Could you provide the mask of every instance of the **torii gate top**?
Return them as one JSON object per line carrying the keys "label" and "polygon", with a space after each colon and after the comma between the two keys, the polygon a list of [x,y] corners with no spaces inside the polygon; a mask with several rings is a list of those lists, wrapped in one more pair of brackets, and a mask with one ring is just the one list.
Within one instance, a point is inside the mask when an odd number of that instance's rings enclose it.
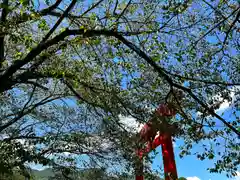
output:
{"label": "torii gate top", "polygon": [[169,105],[163,104],[159,105],[159,106],[156,111],[158,112],[156,113],[160,116],[170,116],[168,117],[175,116],[176,115],[176,111],[172,108],[171,109],[167,106]]}
{"label": "torii gate top", "polygon": [[[177,177],[177,173],[174,156],[173,148],[172,143],[171,132],[160,133],[160,135],[156,137],[157,133],[158,130],[152,126],[152,119],[150,119],[143,127],[140,132],[140,135],[143,141],[145,142],[149,141],[149,136],[155,137],[155,138],[152,142],[148,142],[148,146],[143,149],[137,149],[137,154],[142,164],[142,158],[144,154],[148,153],[153,149],[154,149],[160,145],[162,145],[162,153],[164,166],[165,180],[170,180],[171,178],[169,174],[174,177],[175,180]],[[156,110],[156,114],[160,117],[167,117],[171,118],[171,117],[176,115],[176,111],[174,109],[170,108],[169,108],[167,104],[161,104]],[[136,180],[143,180],[143,167],[141,167],[138,171],[136,175]]]}

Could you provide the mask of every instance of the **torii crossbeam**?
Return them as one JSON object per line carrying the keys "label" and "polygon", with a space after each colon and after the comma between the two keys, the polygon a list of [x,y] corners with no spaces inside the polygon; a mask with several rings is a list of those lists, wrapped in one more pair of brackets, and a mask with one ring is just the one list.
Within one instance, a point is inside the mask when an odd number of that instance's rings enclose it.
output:
{"label": "torii crossbeam", "polygon": [[[160,145],[162,146],[162,154],[163,158],[164,170],[165,180],[176,180],[177,178],[177,171],[175,162],[174,155],[172,140],[172,132],[167,131],[162,132],[156,137],[155,136],[157,135],[157,131],[155,128],[155,132],[153,132],[154,127],[150,120],[149,122],[145,124],[141,131],[140,131],[140,136],[148,136],[146,135],[155,133],[154,136],[155,138],[153,141],[149,142],[148,143],[146,147],[142,149],[137,149],[137,155],[139,158],[141,164],[140,165],[136,171],[136,180],[144,180],[143,171],[143,159],[144,155],[148,154],[152,150],[156,148]],[[169,118],[176,115],[175,111],[170,109],[167,105],[163,104],[161,105],[160,105],[156,112],[159,117],[169,117]],[[140,137],[143,138],[145,142],[147,141],[147,137]],[[165,128],[167,127],[165,123]],[[145,133],[141,134],[143,131]],[[169,124],[170,130],[171,128]]]}

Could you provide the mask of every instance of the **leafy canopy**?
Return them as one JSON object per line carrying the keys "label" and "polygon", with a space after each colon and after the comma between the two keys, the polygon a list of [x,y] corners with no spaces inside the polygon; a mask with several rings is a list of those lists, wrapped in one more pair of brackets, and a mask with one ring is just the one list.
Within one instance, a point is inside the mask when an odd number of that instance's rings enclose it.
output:
{"label": "leafy canopy", "polygon": [[[172,89],[179,89],[184,93],[185,99],[180,102],[175,101],[178,112],[177,118],[172,120],[181,124],[182,133],[178,138],[184,140],[184,144],[181,148],[180,157],[191,154],[202,160],[207,158],[215,162],[215,167],[209,167],[209,171],[217,173],[226,172],[228,176],[235,175],[239,165],[240,149],[239,115],[240,69],[239,58],[240,6],[238,1],[193,0],[175,1],[176,0],[163,1],[125,0],[73,1],[55,0],[57,1],[3,0],[1,4],[0,49],[0,103],[1,119],[0,123],[1,143],[1,165],[9,169],[17,167],[23,170],[26,164],[33,162],[55,167],[67,171],[82,167],[107,167],[111,166],[111,172],[123,171],[133,165],[133,149],[135,132],[129,132],[123,124],[121,117],[134,117],[137,122],[145,122],[150,116],[149,110],[155,108],[167,95]],[[231,115],[231,119],[225,119],[224,112],[216,111],[226,105],[231,105],[228,109]],[[195,143],[202,143],[202,149],[195,152],[192,148]]]}

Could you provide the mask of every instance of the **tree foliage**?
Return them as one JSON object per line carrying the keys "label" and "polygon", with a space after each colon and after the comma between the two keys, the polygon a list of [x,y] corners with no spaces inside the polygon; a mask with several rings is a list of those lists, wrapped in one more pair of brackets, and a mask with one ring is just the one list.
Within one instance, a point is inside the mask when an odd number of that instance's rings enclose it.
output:
{"label": "tree foliage", "polygon": [[[139,122],[144,123],[151,115],[149,111],[161,103],[172,89],[178,89],[184,92],[185,97],[182,102],[175,101],[179,113],[176,119],[171,120],[181,124],[182,133],[178,138],[184,140],[184,144],[181,148],[180,157],[192,154],[201,160],[207,158],[216,162],[214,167],[209,167],[210,172],[227,172],[228,176],[235,175],[239,164],[239,136],[239,109],[240,75],[239,62],[240,4],[236,1],[209,1],[205,0],[199,1],[191,0],[177,1],[173,0],[165,1],[123,0],[73,1],[55,0],[57,1],[3,0],[1,4],[0,49],[0,112],[1,154],[5,154],[8,158],[1,157],[1,166],[8,167],[22,167],[27,163],[37,163],[57,167],[73,169],[80,166],[101,167],[112,165],[112,171],[132,167],[134,141],[130,137],[134,137],[135,132],[129,132],[122,123],[120,116],[133,117]],[[229,108],[232,118],[228,119],[217,110],[227,104],[231,104]],[[193,151],[192,146],[197,143],[202,143],[202,150]]]}

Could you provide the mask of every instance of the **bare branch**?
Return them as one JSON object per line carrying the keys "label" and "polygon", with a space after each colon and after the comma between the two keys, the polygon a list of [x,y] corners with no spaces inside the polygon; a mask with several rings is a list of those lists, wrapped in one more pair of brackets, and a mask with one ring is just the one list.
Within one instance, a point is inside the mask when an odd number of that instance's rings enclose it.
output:
{"label": "bare branch", "polygon": [[[9,78],[10,77],[20,68],[30,62],[44,50],[45,50],[51,46],[56,44],[63,40],[67,37],[71,35],[83,35],[84,37],[101,36],[99,35],[111,36],[115,36],[121,34],[130,36],[131,35],[135,35],[134,33],[126,32],[120,32],[118,33],[114,31],[102,30],[89,30],[79,29],[71,30],[67,29],[61,33],[53,38],[45,42],[40,43],[28,53],[24,59],[15,61],[4,73],[4,74],[0,76],[0,82],[7,82]],[[2,87],[0,87],[0,92],[1,92],[5,89]]]}
{"label": "bare branch", "polygon": [[8,142],[13,140],[26,139],[33,139],[40,140],[44,140],[44,138],[42,137],[34,136],[30,136],[20,135],[22,136],[11,137],[3,139],[3,141]]}
{"label": "bare branch", "polygon": [[[39,102],[35,104],[30,108],[26,110],[25,111],[25,107],[21,110],[17,116],[5,124],[1,126],[0,127],[0,132],[2,132],[2,131],[10,126],[15,123],[23,117],[28,114],[34,109],[39,106],[43,105],[59,98],[60,97],[54,98],[49,99],[49,97],[47,97],[45,98]],[[30,97],[28,101],[25,105],[25,106],[29,103]]]}
{"label": "bare branch", "polygon": [[172,73],[168,71],[164,70],[166,73],[178,78],[186,80],[195,81],[195,82],[199,82],[207,84],[220,85],[229,86],[233,86],[240,85],[240,83],[228,83],[216,81],[212,81],[200,79],[188,77],[186,76],[182,76],[178,74]]}
{"label": "bare branch", "polygon": [[44,38],[43,37],[42,43],[46,41],[57,28],[60,24],[64,18],[65,17],[67,16],[70,11],[74,6],[76,4],[77,0],[72,0],[72,1],[68,7],[64,12],[62,15],[55,24],[50,30]]}
{"label": "bare branch", "polygon": [[114,31],[100,30],[84,30],[82,29],[72,30],[67,29],[61,33],[50,40],[45,42],[46,43],[41,43],[28,54],[23,60],[17,61],[11,66],[5,72],[0,78],[1,83],[2,82],[7,79],[20,68],[29,62],[38,55],[44,50],[53,45],[59,42],[64,40],[64,38],[70,35],[82,35],[86,37],[99,36],[101,35],[110,36],[116,37],[118,39],[136,53],[151,65],[154,69],[154,70],[158,72],[160,76],[162,76],[169,84],[186,92],[195,100],[206,109],[215,117],[216,117],[220,120],[228,127],[240,137],[240,132],[236,129],[230,124],[228,122],[218,115],[202,101],[196,96],[192,93],[191,89],[189,89],[185,87],[175,83],[173,81],[165,72],[163,68],[159,66],[144,52],[142,50],[126,39],[120,34]]}
{"label": "bare branch", "polygon": [[129,0],[129,1],[126,6],[123,10],[118,16],[116,21],[118,21],[124,14],[127,9],[131,3],[131,0]]}
{"label": "bare branch", "polygon": [[[46,91],[47,89],[48,91],[48,88],[38,83],[33,81],[27,80],[28,81],[20,82],[16,81],[16,83],[20,84],[24,83],[25,84],[30,84],[42,89]],[[14,81],[13,80],[13,82],[14,82]]]}
{"label": "bare branch", "polygon": [[231,31],[231,30],[236,23],[239,19],[240,15],[240,10],[239,10],[237,15],[236,16],[236,17],[232,23],[231,24],[227,32],[226,31],[226,35],[223,42],[223,46],[227,41],[227,37],[228,39],[229,34]]}
{"label": "bare branch", "polygon": [[46,15],[50,12],[51,12],[57,8],[62,1],[63,0],[56,0],[56,1],[53,5],[48,7],[48,8],[41,10],[40,13],[42,15]]}
{"label": "bare branch", "polygon": [[191,90],[191,89],[185,87],[175,83],[173,81],[165,72],[163,68],[159,66],[146,54],[140,49],[136,46],[120,35],[119,36],[118,34],[114,36],[119,39],[121,41],[127,46],[141,57],[146,61],[153,67],[155,71],[159,73],[159,75],[165,79],[169,84],[169,85],[177,88],[182,90],[186,92],[198,103],[202,106],[213,116],[217,118],[222,122],[235,133],[240,137],[240,132],[224,119],[222,117],[215,113],[213,109],[212,109],[195,95]]}
{"label": "bare branch", "polygon": [[[45,16],[49,14],[53,13],[53,12],[59,5],[63,0],[56,0],[56,2],[52,5],[44,9],[41,9],[43,10],[36,12],[41,16]],[[17,16],[13,17],[16,24],[24,23],[25,22],[32,19],[32,18],[29,14],[25,13],[24,12],[21,16]],[[59,18],[61,15],[63,14],[59,15]]]}
{"label": "bare branch", "polygon": [[199,42],[210,33],[215,29],[229,18],[235,14],[239,9],[240,7],[235,10],[228,16],[216,24],[203,35],[196,41],[192,44],[195,46],[199,43],[197,42]]}
{"label": "bare branch", "polygon": [[118,2],[119,4],[118,0],[116,0],[115,7],[114,5],[113,15],[117,15],[116,10],[117,10]]}
{"label": "bare branch", "polygon": [[[4,43],[4,36],[5,38],[4,34],[1,34],[0,39],[0,68],[1,70],[4,60],[5,62],[5,56],[4,58],[5,54],[4,55],[5,51],[4,53],[5,50],[4,49],[5,44]],[[0,23],[3,24],[5,24],[7,15],[8,13],[8,0],[3,0],[2,5],[3,6],[2,11]]]}

